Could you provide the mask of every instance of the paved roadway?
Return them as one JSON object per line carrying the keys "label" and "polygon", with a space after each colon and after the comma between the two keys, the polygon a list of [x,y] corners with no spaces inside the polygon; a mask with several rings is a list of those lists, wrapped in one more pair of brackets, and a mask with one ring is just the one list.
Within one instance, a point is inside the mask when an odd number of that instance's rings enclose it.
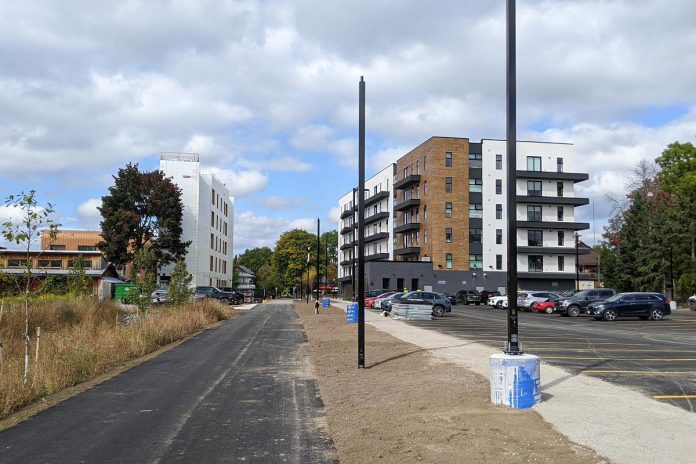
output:
{"label": "paved roadway", "polygon": [[[525,352],[537,355],[545,362],[561,367],[575,374],[582,373],[639,390],[658,401],[668,402],[693,412],[696,408],[696,312],[680,311],[660,321],[643,321],[636,319],[618,320],[614,322],[597,321],[590,317],[568,318],[555,314],[549,315],[542,313],[520,313],[520,342]],[[411,324],[496,347],[503,348],[507,337],[506,312],[488,307],[455,305],[452,313],[444,318],[432,321],[410,321]]]}
{"label": "paved roadway", "polygon": [[317,463],[336,462],[335,451],[323,425],[323,409],[315,381],[308,376],[306,366],[306,336],[290,301],[260,305],[238,318],[228,321],[157,357],[50,409],[0,434],[0,461],[4,463],[50,462],[55,463],[163,463],[174,462]]}

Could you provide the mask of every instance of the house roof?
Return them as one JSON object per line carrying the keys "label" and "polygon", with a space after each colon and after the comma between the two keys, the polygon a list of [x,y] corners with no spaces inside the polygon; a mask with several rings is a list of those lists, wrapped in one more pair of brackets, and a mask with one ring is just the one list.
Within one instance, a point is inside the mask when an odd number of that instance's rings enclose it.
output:
{"label": "house roof", "polygon": [[237,267],[240,272],[240,273],[249,275],[250,276],[254,277],[255,275],[251,270],[246,267],[242,265],[237,264]]}

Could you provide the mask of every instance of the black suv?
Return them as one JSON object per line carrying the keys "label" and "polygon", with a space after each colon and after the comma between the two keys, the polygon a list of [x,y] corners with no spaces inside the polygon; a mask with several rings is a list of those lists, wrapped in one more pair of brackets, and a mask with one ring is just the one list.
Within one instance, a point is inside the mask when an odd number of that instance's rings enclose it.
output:
{"label": "black suv", "polygon": [[481,293],[476,290],[461,290],[457,292],[456,297],[456,301],[462,303],[466,305],[473,304],[480,305],[482,300]]}
{"label": "black suv", "polygon": [[[240,294],[233,292],[225,292],[215,287],[209,286],[199,286],[195,288],[194,297],[198,297],[211,298],[216,299],[223,303],[230,304],[238,304]],[[243,302],[243,295],[242,300]]]}
{"label": "black suv", "polygon": [[599,289],[589,289],[583,290],[570,297],[561,298],[554,301],[556,310],[556,312],[564,316],[576,317],[581,314],[588,312],[587,308],[590,304],[605,300],[613,296],[617,293],[614,289],[601,288]]}

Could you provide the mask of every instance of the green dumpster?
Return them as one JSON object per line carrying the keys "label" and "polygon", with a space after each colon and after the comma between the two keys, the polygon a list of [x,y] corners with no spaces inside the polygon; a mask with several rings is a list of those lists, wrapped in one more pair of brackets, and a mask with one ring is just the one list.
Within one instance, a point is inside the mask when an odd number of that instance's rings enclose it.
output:
{"label": "green dumpster", "polygon": [[128,283],[116,283],[115,286],[115,293],[114,298],[116,302],[123,303],[128,303],[137,295],[138,289],[136,285]]}

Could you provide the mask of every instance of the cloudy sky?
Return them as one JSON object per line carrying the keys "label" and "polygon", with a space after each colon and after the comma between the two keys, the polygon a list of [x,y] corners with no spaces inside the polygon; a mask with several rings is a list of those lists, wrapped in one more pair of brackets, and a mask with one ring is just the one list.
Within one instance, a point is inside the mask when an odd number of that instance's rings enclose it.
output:
{"label": "cloudy sky", "polygon": [[[97,204],[112,182],[111,175],[128,162],[138,162],[143,169],[156,169],[161,151],[193,151],[200,154],[203,167],[216,170],[236,198],[236,250],[274,243],[280,231],[295,227],[312,228],[316,217],[335,229],[337,199],[357,181],[357,84],[362,74],[367,82],[368,176],[433,135],[480,138],[505,138],[505,2],[501,0],[442,1],[372,0],[145,1],[3,0],[0,6],[0,196],[34,188],[42,202],[54,202],[63,228],[89,228],[98,226]],[[590,173],[590,180],[578,185],[579,194],[594,199],[598,239],[610,210],[604,194],[622,194],[625,174],[641,159],[654,159],[672,140],[696,142],[696,129],[696,2],[684,0],[647,1],[639,0],[518,0],[518,131],[519,139],[574,142],[581,170]],[[578,208],[578,219],[592,223],[592,207]],[[592,242],[593,230],[585,235]]]}

